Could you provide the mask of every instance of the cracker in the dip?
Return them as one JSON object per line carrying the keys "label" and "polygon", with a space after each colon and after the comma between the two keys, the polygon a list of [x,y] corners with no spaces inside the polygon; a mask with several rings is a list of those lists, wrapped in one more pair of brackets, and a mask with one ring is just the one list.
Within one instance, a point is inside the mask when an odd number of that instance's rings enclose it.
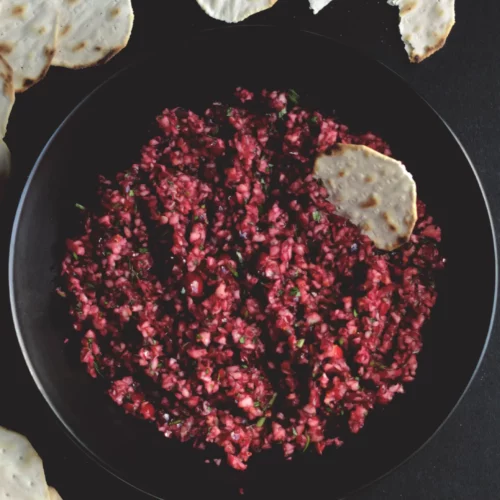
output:
{"label": "cracker in the dip", "polygon": [[278,1],[276,0],[197,0],[201,8],[210,16],[218,20],[224,21],[228,23],[236,23],[242,21],[252,15],[270,8]]}
{"label": "cracker in the dip", "polygon": [[309,0],[310,6],[310,7],[313,11],[314,14],[316,14],[329,4],[332,0]]}
{"label": "cracker in the dip", "polygon": [[403,41],[411,62],[418,63],[430,56],[443,47],[450,32],[455,22],[455,0],[388,0],[388,4],[399,7],[400,15],[400,23],[399,27]]}
{"label": "cracker in the dip", "polygon": [[28,441],[26,437],[4,428],[0,427],[0,499],[25,500],[49,500],[49,490],[46,483],[42,460]]}
{"label": "cracker in the dip", "polygon": [[417,206],[416,185],[411,175],[402,163],[362,145],[341,144],[328,155],[322,155],[317,158],[314,169],[315,176],[322,180],[328,192],[330,201],[335,205],[337,213],[346,218],[360,228],[361,232],[369,237],[379,249],[391,251],[405,243],[409,240],[417,218]]}
{"label": "cracker in the dip", "polygon": [[128,43],[132,29],[134,17],[131,0],[60,0],[59,40],[55,56],[52,65],[77,69],[83,68],[106,62],[122,50]]}
{"label": "cracker in the dip", "polygon": [[9,117],[15,100],[15,96],[13,82],[13,73],[11,68],[5,59],[0,54],[0,140],[4,137],[6,133]]}
{"label": "cracker in the dip", "polygon": [[58,13],[56,0],[0,0],[0,53],[12,67],[14,88],[15,92],[23,92],[44,77],[50,66],[54,55],[57,38],[57,23]]}

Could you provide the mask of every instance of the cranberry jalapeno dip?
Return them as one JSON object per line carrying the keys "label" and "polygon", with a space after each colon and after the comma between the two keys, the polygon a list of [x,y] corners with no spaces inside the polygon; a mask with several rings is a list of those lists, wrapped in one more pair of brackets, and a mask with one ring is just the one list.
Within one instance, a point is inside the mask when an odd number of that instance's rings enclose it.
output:
{"label": "cranberry jalapeno dip", "polygon": [[59,292],[69,297],[75,330],[81,335],[81,359],[91,377],[102,376],[109,385],[109,396],[128,413],[154,422],[165,436],[192,442],[199,449],[212,442],[223,449],[232,468],[245,469],[252,453],[280,445],[286,457],[310,448],[321,454],[327,445],[341,446],[346,431],[359,432],[373,407],[388,404],[416,375],[418,354],[422,348],[421,329],[437,299],[433,275],[445,265],[437,247],[442,233],[418,201],[418,220],[409,242],[394,252],[382,252],[350,222],[336,215],[325,189],[312,175],[314,158],[339,143],[364,145],[390,156],[389,146],[373,134],[354,135],[335,119],[300,107],[296,92],[263,91],[259,96],[238,88],[234,105],[215,103],[201,116],[182,109],[166,109],[157,119],[158,133],[143,147],[140,162],[111,180],[100,178],[100,209],[92,213],[84,209],[84,228],[79,237],[67,241],[67,254],[61,268],[66,283]]}

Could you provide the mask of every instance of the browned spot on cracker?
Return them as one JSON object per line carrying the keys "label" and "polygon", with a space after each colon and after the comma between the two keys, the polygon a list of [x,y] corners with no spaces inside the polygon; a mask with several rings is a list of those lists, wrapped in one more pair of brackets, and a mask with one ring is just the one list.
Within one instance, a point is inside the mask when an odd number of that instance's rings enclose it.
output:
{"label": "browned spot on cracker", "polygon": [[85,41],[81,41],[72,48],[72,51],[75,52],[79,51],[85,48],[86,44]]}
{"label": "browned spot on cracker", "polygon": [[97,65],[106,63],[122,50],[123,47],[118,47],[120,48],[115,48],[111,49],[96,63]]}
{"label": "browned spot on cracker", "polygon": [[425,59],[429,57],[442,48],[445,44],[448,36],[454,24],[452,22],[447,31],[444,35],[440,37],[434,45],[430,46],[426,46],[423,56],[415,55],[411,55],[409,60],[413,63],[420,63]]}
{"label": "browned spot on cracker", "polygon": [[102,51],[102,47],[98,46],[95,46],[94,49],[97,53],[98,52]]}
{"label": "browned spot on cracker", "polygon": [[45,26],[41,26],[38,30],[38,32],[41,36],[42,35],[46,32],[46,30]]}
{"label": "browned spot on cracker", "polygon": [[365,231],[366,232],[371,230],[371,226],[367,223],[364,223],[361,227],[363,231]]}
{"label": "browned spot on cracker", "polygon": [[119,15],[120,13],[120,9],[118,7],[114,7],[116,8],[113,8],[110,12],[111,17],[113,18]]}
{"label": "browned spot on cracker", "polygon": [[340,172],[339,170],[338,177],[344,177],[345,175],[345,171],[341,170]]}
{"label": "browned spot on cracker", "polygon": [[12,15],[17,16],[21,16],[24,14],[25,8],[23,5],[17,5],[12,8]]}
{"label": "browned spot on cracker", "polygon": [[13,74],[9,64],[0,54],[0,68],[3,70],[0,72],[0,76],[3,81],[3,94],[13,100],[14,98]]}
{"label": "browned spot on cracker", "polygon": [[396,232],[397,231],[397,227],[395,226],[388,213],[386,212],[385,211],[382,215],[384,219],[387,223],[389,227],[389,228],[392,232]]}
{"label": "browned spot on cracker", "polygon": [[368,175],[364,177],[366,178],[364,179],[366,183],[370,183],[374,182],[374,180],[372,176]]}
{"label": "browned spot on cracker", "polygon": [[412,2],[412,3],[407,4],[401,9],[400,14],[402,16],[411,12],[416,6],[416,2]]}
{"label": "browned spot on cracker", "polygon": [[52,60],[55,54],[55,49],[50,47],[46,46],[44,50],[44,53],[47,59]]}
{"label": "browned spot on cracker", "polygon": [[14,92],[12,74],[7,74],[9,75],[2,75],[4,80],[3,89],[3,91],[4,95],[9,96],[13,96]]}
{"label": "browned spot on cracker", "polygon": [[42,70],[39,75],[36,79],[26,78],[23,80],[23,84],[21,88],[17,89],[16,93],[23,93],[31,87],[43,79],[46,75],[50,67],[52,59],[53,54],[55,53],[55,49],[50,47],[45,47],[45,53],[47,56],[47,61],[44,68]]}
{"label": "browned spot on cracker", "polygon": [[1,43],[0,44],[0,54],[6,55],[11,53],[13,49],[12,45],[9,44],[5,42]]}
{"label": "browned spot on cracker", "polygon": [[343,153],[346,148],[344,147],[345,145],[341,143],[336,143],[332,148],[330,154],[330,156],[335,156],[340,155]]}
{"label": "browned spot on cracker", "polygon": [[89,67],[101,65],[106,63],[117,54],[121,51],[123,47],[118,47],[120,48],[109,49],[103,57],[96,62],[91,64],[79,65],[71,66],[71,68],[76,70],[79,69],[84,69]]}
{"label": "browned spot on cracker", "polygon": [[376,197],[372,195],[366,200],[360,204],[360,207],[363,208],[368,208],[373,207],[378,205],[378,201]]}
{"label": "browned spot on cracker", "polygon": [[65,36],[70,30],[71,29],[71,25],[69,24],[67,24],[62,28],[61,32],[61,36]]}
{"label": "browned spot on cracker", "polygon": [[23,90],[25,90],[30,87],[36,83],[35,80],[29,78],[25,78],[23,81]]}

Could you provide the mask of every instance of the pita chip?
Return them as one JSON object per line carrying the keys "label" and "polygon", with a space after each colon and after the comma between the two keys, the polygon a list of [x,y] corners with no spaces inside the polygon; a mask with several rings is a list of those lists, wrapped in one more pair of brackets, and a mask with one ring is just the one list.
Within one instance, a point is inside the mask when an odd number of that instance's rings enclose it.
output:
{"label": "pita chip", "polygon": [[345,144],[340,144],[331,154],[318,156],[314,168],[314,176],[323,181],[329,199],[335,207],[338,214],[348,219],[373,241],[375,246],[382,250],[391,251],[408,242],[417,219],[417,206],[416,185],[411,175],[401,162],[377,152],[365,146]]}
{"label": "pita chip", "polygon": [[56,6],[56,0],[0,0],[0,53],[10,65],[13,71],[13,83],[15,92],[23,92],[43,78],[48,70],[54,56],[57,37],[57,24],[58,12]]}
{"label": "pita chip", "polygon": [[197,0],[201,8],[210,16],[218,20],[227,22],[228,23],[237,23],[255,14],[270,8],[278,1],[276,0]]}
{"label": "pita chip", "polygon": [[45,477],[42,461],[26,437],[4,428],[0,427],[0,498],[14,500],[49,500],[49,492]]}
{"label": "pita chip", "polygon": [[313,11],[314,14],[317,14],[333,0],[309,0],[310,6],[310,7]]}
{"label": "pita chip", "polygon": [[9,118],[15,99],[13,80],[13,73],[12,69],[5,59],[0,54],[0,141],[5,135],[7,130],[7,126]]}
{"label": "pita chip", "polygon": [[52,65],[78,69],[105,63],[126,47],[130,38],[134,20],[134,15],[131,0],[59,0],[60,15],[59,22],[59,38],[56,52]]}
{"label": "pita chip", "polygon": [[455,0],[388,0],[388,4],[399,7],[400,17],[400,23],[399,27],[403,41],[411,62],[418,63],[430,56],[443,47],[452,28],[455,23]]}

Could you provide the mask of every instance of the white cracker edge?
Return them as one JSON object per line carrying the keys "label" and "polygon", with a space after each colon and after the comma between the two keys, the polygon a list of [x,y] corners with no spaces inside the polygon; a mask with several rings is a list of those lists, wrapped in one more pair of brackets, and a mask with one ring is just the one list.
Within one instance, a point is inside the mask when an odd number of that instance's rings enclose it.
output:
{"label": "white cracker edge", "polygon": [[0,427],[0,498],[12,500],[50,500],[49,491],[46,483],[42,460],[31,445],[26,437],[2,427]]}
{"label": "white cracker edge", "polygon": [[203,10],[210,16],[215,19],[229,23],[236,23],[242,21],[251,16],[274,6],[277,0],[197,0],[198,3]]}
{"label": "white cracker edge", "polygon": [[14,74],[14,88],[16,92],[23,92],[43,78],[48,70],[54,55],[57,38],[57,23],[58,13],[55,0],[0,0],[0,52],[11,66]]}
{"label": "white cracker edge", "polygon": [[15,101],[15,95],[13,83],[13,73],[12,69],[5,59],[0,55],[0,140],[5,137],[10,114]]}
{"label": "white cracker edge", "polygon": [[59,494],[55,488],[51,487],[49,487],[49,499],[52,500],[62,500],[61,496]]}
{"label": "white cracker edge", "polygon": [[430,56],[443,47],[451,30],[455,23],[455,0],[387,0],[390,5],[398,7],[400,12],[400,22],[399,27],[402,39],[411,62],[418,63]]}
{"label": "white cracker edge", "polygon": [[338,214],[348,219],[373,241],[376,247],[383,250],[391,251],[405,243],[410,237],[417,219],[416,194],[416,186],[413,178],[402,163],[365,146],[342,144],[329,155],[321,155],[315,160],[314,175],[322,180],[329,195],[329,199],[334,205]]}
{"label": "white cracker edge", "polygon": [[11,154],[9,149],[5,143],[1,138],[0,141],[0,181],[1,181],[9,177],[11,170]]}
{"label": "white cracker edge", "polygon": [[59,22],[59,36],[57,50],[51,65],[77,69],[84,68],[108,61],[126,47],[130,38],[134,21],[134,14],[131,0],[59,0],[60,15]]}
{"label": "white cracker edge", "polygon": [[310,7],[315,15],[317,14],[333,0],[309,0],[310,6]]}

